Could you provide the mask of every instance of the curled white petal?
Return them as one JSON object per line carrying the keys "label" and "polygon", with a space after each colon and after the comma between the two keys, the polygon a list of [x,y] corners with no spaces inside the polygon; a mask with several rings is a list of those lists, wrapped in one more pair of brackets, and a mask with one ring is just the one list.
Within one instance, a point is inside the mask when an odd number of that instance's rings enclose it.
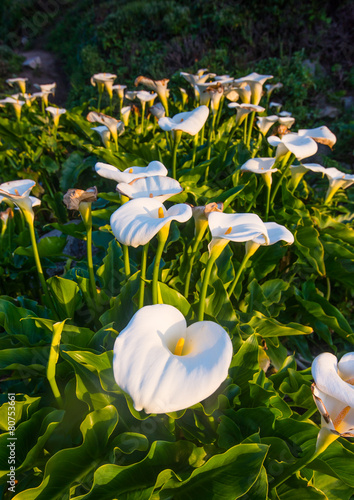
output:
{"label": "curled white petal", "polygon": [[[115,342],[113,366],[115,379],[118,385],[132,397],[136,410],[144,410],[148,413],[164,413],[176,411],[189,407],[211,395],[220,385],[227,376],[228,370],[232,357],[232,343],[226,331],[215,323],[207,321],[199,322],[187,327],[185,319],[177,309],[169,305],[159,304],[144,307],[135,314],[128,325],[120,334]],[[173,354],[175,346],[181,337],[185,338],[184,355],[180,356]]]}
{"label": "curled white petal", "polygon": [[158,175],[161,176],[166,176],[168,172],[165,166],[161,162],[157,161],[151,161],[147,167],[141,167],[135,166],[125,169],[122,173],[119,169],[112,165],[100,162],[96,163],[95,168],[96,172],[101,176],[109,179],[114,180],[118,183],[128,183],[138,178]]}
{"label": "curled white petal", "polygon": [[164,176],[153,176],[149,177],[141,178],[136,179],[129,183],[122,183],[118,184],[117,189],[120,193],[131,199],[140,198],[152,198],[156,199],[162,203],[169,198],[182,191],[182,187],[177,180]]}
{"label": "curled white petal", "polygon": [[272,245],[280,241],[284,241],[289,244],[292,244],[294,241],[294,236],[286,227],[273,222],[265,222],[265,224],[267,231],[269,241],[267,244],[263,235],[261,235],[251,240],[260,245]]}
{"label": "curled white petal", "polygon": [[164,117],[159,119],[158,123],[162,130],[167,131],[178,130],[189,134],[194,136],[199,132],[204,125],[208,117],[209,113],[208,107],[203,105],[189,112],[183,112],[176,115],[172,118]]}
{"label": "curled white petal", "polygon": [[[147,244],[158,232],[163,227],[174,220],[181,222],[185,222],[192,217],[192,210],[190,206],[185,204],[177,204],[166,210],[162,203],[153,198],[137,198],[126,203],[113,213],[111,217],[110,222],[113,233],[118,241],[125,245],[136,247]],[[164,218],[159,218],[159,209],[163,210]]]}
{"label": "curled white petal", "polygon": [[300,129],[298,132],[299,136],[310,137],[314,139],[318,142],[327,145],[331,147],[336,143],[337,139],[335,135],[325,126],[321,126],[313,129]]}
{"label": "curled white petal", "polygon": [[208,221],[211,233],[213,238],[218,238],[225,239],[236,242],[243,242],[251,240],[262,234],[268,239],[267,228],[257,214],[229,214],[216,212],[212,212],[209,216]]}

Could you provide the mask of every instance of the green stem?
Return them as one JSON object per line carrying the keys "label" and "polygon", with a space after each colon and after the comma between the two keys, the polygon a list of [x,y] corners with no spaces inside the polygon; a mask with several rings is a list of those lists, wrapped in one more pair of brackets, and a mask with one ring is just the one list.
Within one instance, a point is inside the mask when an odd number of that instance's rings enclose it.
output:
{"label": "green stem", "polygon": [[222,163],[224,163],[226,159],[227,153],[229,147],[233,137],[238,127],[237,124],[235,124],[232,129],[230,134],[229,135],[224,151],[223,157],[222,159]]}
{"label": "green stem", "polygon": [[182,132],[180,131],[174,131],[174,141],[172,153],[172,175],[173,179],[177,179],[177,154],[178,146],[180,142],[182,134]]}
{"label": "green stem", "polygon": [[289,154],[290,158],[288,156],[289,160],[285,163],[287,163],[285,167],[283,169],[281,176],[278,181],[277,184],[274,189],[271,197],[270,202],[272,205],[274,202],[274,200],[278,190],[280,187],[284,178],[288,171],[292,162],[295,158],[295,156],[291,154],[290,155]]}
{"label": "green stem", "polygon": [[158,236],[158,245],[155,257],[154,265],[153,269],[152,288],[152,298],[153,304],[159,304],[158,295],[158,283],[160,263],[165,244],[167,240],[169,232],[169,223],[159,231]]}
{"label": "green stem", "polygon": [[219,103],[219,106],[217,114],[216,123],[216,128],[218,128],[221,117],[222,111],[223,106],[225,98],[226,97],[222,96]]}
{"label": "green stem", "polygon": [[126,278],[128,281],[128,277],[129,279],[131,273],[130,266],[129,255],[129,251],[128,246],[124,245],[122,245],[123,253],[124,265]]}
{"label": "green stem", "polygon": [[212,253],[209,258],[205,271],[202,286],[201,292],[200,293],[199,302],[198,321],[203,321],[204,318],[205,302],[207,291],[208,286],[212,269],[218,255]]}
{"label": "green stem", "polygon": [[98,103],[98,112],[100,112],[101,108],[101,104],[102,96],[103,92],[99,92]]}
{"label": "green stem", "polygon": [[93,266],[92,245],[92,223],[91,225],[86,227],[87,239],[87,259],[89,274],[90,284],[92,293],[92,297],[95,299],[97,292],[95,280],[94,270]]}
{"label": "green stem", "polygon": [[33,251],[35,261],[40,282],[48,304],[50,307],[54,315],[56,316],[56,310],[45,279],[40,260],[35,234],[34,223],[30,215],[25,212],[23,212],[29,227],[30,235]]}
{"label": "green stem", "polygon": [[328,302],[330,300],[331,292],[331,286],[330,279],[327,275],[326,279],[327,283],[327,289],[326,298]]}
{"label": "green stem", "polygon": [[252,207],[256,205],[257,198],[264,185],[264,184],[260,182],[258,186],[255,194],[249,205],[246,210],[246,212],[249,212],[252,208]]}
{"label": "green stem", "polygon": [[311,408],[304,413],[298,420],[299,421],[304,421],[308,419],[318,411],[317,407],[315,406],[312,408]]}
{"label": "green stem", "polygon": [[248,148],[250,145],[251,138],[253,126],[255,116],[255,112],[253,111],[250,115],[249,126],[248,125],[247,143]]}
{"label": "green stem", "polygon": [[141,261],[141,268],[140,281],[139,298],[138,309],[142,308],[144,305],[144,299],[145,285],[146,275],[147,259],[149,243],[148,243],[143,246]]}
{"label": "green stem", "polygon": [[247,114],[244,120],[243,138],[243,141],[246,146],[247,144],[247,128],[248,120],[248,116]]}
{"label": "green stem", "polygon": [[143,100],[141,103],[142,108],[141,121],[142,136],[144,137],[144,124],[145,112],[145,108],[146,104]]}
{"label": "green stem", "polygon": [[234,280],[228,292],[229,297],[231,297],[237,284],[242,273],[248,261],[251,256],[247,251],[241,263]]}
{"label": "green stem", "polygon": [[198,144],[198,139],[199,135],[198,133],[194,136],[193,141],[193,145],[192,162],[192,168],[194,168],[195,167],[196,157],[197,148]]}
{"label": "green stem", "polygon": [[193,268],[195,257],[204,234],[204,232],[198,234],[195,240],[190,257],[190,259],[188,265],[188,270],[185,281],[184,295],[188,300],[191,276]]}
{"label": "green stem", "polygon": [[270,184],[266,186],[267,188],[267,194],[266,207],[265,218],[265,222],[269,221],[268,220],[269,211],[270,203],[270,202],[271,184]]}

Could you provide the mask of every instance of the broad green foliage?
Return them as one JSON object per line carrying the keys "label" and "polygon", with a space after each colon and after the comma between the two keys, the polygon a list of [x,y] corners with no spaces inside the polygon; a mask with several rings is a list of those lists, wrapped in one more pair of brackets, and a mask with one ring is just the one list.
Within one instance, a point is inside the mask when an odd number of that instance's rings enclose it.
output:
{"label": "broad green foliage", "polygon": [[[219,115],[209,117],[197,140],[185,133],[174,149],[174,138],[163,132],[151,114],[132,116],[117,144],[112,139],[106,148],[86,117],[89,111],[96,111],[96,98],[62,114],[58,128],[36,102],[22,109],[21,120],[16,120],[12,107],[0,108],[0,169],[3,182],[30,178],[37,182],[31,194],[41,199],[41,206],[33,207],[35,233],[28,223],[31,208],[2,213],[0,244],[0,492],[5,500],[84,500],[255,499],[351,499],[354,484],[351,466],[354,450],[351,440],[341,437],[312,461],[321,422],[311,393],[311,361],[318,352],[332,351],[339,355],[352,350],[354,249],[353,208],[351,189],[338,191],[328,204],[326,198],[327,180],[308,172],[295,189],[285,161],[273,175],[271,202],[261,176],[240,169],[249,158],[275,157],[275,150],[249,121],[234,131],[235,116],[222,100]],[[118,386],[113,375],[114,342],[141,306],[159,302],[176,307],[190,325],[200,318],[222,326],[233,354],[228,375],[215,392],[203,400],[173,413],[148,414],[135,408],[133,398]],[[164,202],[166,210],[179,203],[202,207],[210,203],[223,203],[224,215],[251,214],[285,227],[288,236],[273,242],[269,225],[269,245],[258,244],[255,237],[247,243],[226,240],[233,227],[218,234],[210,246],[212,225],[205,220],[204,234],[192,218],[183,223],[172,221],[164,247],[161,232],[145,246],[128,247],[116,240],[109,219],[123,204],[114,180],[99,177],[93,166],[98,162],[109,163],[120,172],[148,165],[151,161],[161,161],[171,173],[175,164],[182,191]],[[157,0],[153,2],[130,2],[104,21],[113,31],[102,34],[104,50],[121,48],[115,27],[120,26],[122,38],[134,28],[130,20],[139,17],[149,36],[164,22],[170,35],[185,35],[195,6]],[[8,491],[8,444],[13,438],[8,416],[12,410],[10,395],[15,396],[16,481],[15,495]],[[78,210],[67,210],[62,201],[66,190],[78,188],[77,198],[93,192],[83,190],[97,185],[98,200],[80,203]],[[172,84],[169,106],[170,117],[195,107],[191,88],[185,108]],[[89,72],[106,70],[94,45],[81,48]],[[217,15],[221,27],[232,29],[243,20],[225,4]],[[304,95],[297,95],[301,106],[312,79],[303,69],[297,68]],[[118,100],[115,94],[109,108],[104,94],[103,110],[106,115],[118,116]],[[202,19],[211,19],[210,3],[199,3]],[[342,168],[334,159],[322,157],[326,167]],[[225,240],[225,248],[210,259],[221,240]],[[143,53],[151,56],[159,46],[158,42]],[[280,16],[278,2],[272,6],[273,15]],[[261,102],[270,114],[266,94]]]}

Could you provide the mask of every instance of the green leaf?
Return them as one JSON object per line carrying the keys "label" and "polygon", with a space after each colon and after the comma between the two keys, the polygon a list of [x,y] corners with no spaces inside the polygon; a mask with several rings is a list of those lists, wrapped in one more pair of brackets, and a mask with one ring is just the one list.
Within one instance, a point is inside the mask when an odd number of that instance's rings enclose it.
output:
{"label": "green leaf", "polygon": [[183,481],[173,477],[163,487],[160,494],[162,499],[172,498],[175,500],[194,500],[197,498],[202,498],[206,500],[233,500],[248,492],[259,476],[268,448],[267,446],[259,444],[240,444],[231,448],[223,454],[214,455],[202,466],[194,470],[190,477]]}
{"label": "green leaf", "polygon": [[111,296],[116,296],[120,289],[122,281],[125,279],[123,256],[122,250],[118,242],[115,240],[110,241],[107,252],[102,265],[97,271],[97,275],[103,280],[103,288],[106,293]]}
{"label": "green leaf", "polygon": [[252,318],[246,324],[250,326],[262,337],[276,337],[283,336],[304,335],[312,333],[313,329],[312,328],[295,323],[291,322],[285,325],[274,319],[265,317],[262,313],[258,312],[253,312]]}
{"label": "green leaf", "polygon": [[61,190],[65,193],[69,189],[75,187],[78,180],[80,174],[86,169],[92,167],[91,163],[84,160],[82,154],[77,152],[73,152],[65,161],[62,166],[60,181],[60,186]]}
{"label": "green leaf", "polygon": [[[63,250],[66,244],[66,237],[50,236],[52,237],[45,237],[40,239],[38,243],[38,248],[39,254],[41,258],[46,257],[50,258],[56,256],[61,256]],[[19,246],[21,247],[17,247],[14,253],[18,255],[22,255],[34,258],[33,257],[33,250],[32,246],[26,247]]]}
{"label": "green leaf", "polygon": [[76,311],[80,305],[81,299],[79,291],[79,287],[77,283],[71,280],[56,276],[48,279],[47,282],[49,288],[53,295],[55,305],[56,305],[60,317],[64,319],[69,318],[73,318]]}
{"label": "green leaf", "polygon": [[297,250],[304,256],[312,267],[323,277],[326,273],[324,261],[324,250],[321,242],[319,238],[319,234],[317,230],[312,226],[299,226],[296,230],[294,236]]}
{"label": "green leaf", "polygon": [[171,305],[179,309],[182,314],[186,317],[190,316],[191,310],[191,305],[183,295],[177,291],[165,284],[166,283],[159,282],[159,287],[163,303]]}
{"label": "green leaf", "polygon": [[82,444],[74,448],[61,450],[53,455],[46,464],[43,481],[38,487],[25,490],[16,495],[16,500],[62,499],[64,493],[68,493],[70,487],[74,481],[78,481],[91,470],[95,469],[105,451],[109,439],[118,422],[118,416],[117,411],[114,406],[107,406],[106,408],[89,413],[80,426],[83,440]]}
{"label": "green leaf", "polygon": [[241,347],[233,357],[230,367],[230,374],[235,383],[241,388],[241,390],[248,388],[248,384],[249,380],[252,380],[254,374],[259,370],[258,357],[258,343],[255,335],[251,335],[246,341],[244,341]]}

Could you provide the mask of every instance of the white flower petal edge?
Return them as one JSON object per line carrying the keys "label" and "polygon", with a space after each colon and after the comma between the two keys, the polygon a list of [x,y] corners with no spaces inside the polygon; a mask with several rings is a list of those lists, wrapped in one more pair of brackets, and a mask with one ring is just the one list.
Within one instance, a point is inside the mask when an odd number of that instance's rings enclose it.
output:
{"label": "white flower petal edge", "polygon": [[298,132],[299,136],[310,137],[314,139],[318,142],[327,145],[331,147],[336,143],[337,139],[335,135],[325,126],[321,126],[313,129],[300,129]]}
{"label": "white flower petal edge", "polygon": [[236,242],[243,242],[251,240],[263,234],[266,239],[268,239],[268,233],[265,225],[258,215],[254,214],[231,214],[212,212],[209,216],[208,220],[211,233],[213,238],[218,238],[225,239]]}
{"label": "white flower petal edge", "polygon": [[322,426],[337,434],[352,436],[354,435],[354,385],[354,353],[348,353],[338,362],[336,357],[330,353],[322,353],[314,359],[312,366],[312,374],[315,381],[312,388],[315,401],[318,408],[322,416]]}
{"label": "white flower petal edge", "polygon": [[151,161],[147,167],[142,167],[134,166],[126,169],[122,172],[116,167],[112,165],[100,162],[96,163],[95,168],[96,172],[101,176],[109,179],[114,180],[118,183],[124,182],[129,183],[135,179],[144,177],[160,175],[158,176],[166,176],[168,172],[165,166],[161,162],[157,161]]}
{"label": "white flower petal edge", "polygon": [[[146,413],[166,413],[181,410],[200,402],[215,392],[227,376],[233,352],[231,340],[226,331],[218,324],[208,321],[197,322],[187,328],[184,316],[177,309],[169,305],[160,304],[144,307],[135,314],[128,325],[115,340],[113,365],[114,375],[117,384],[132,397],[135,409],[139,411],[144,409]],[[185,342],[182,356],[173,354],[179,338],[184,338]]]}
{"label": "white flower petal edge", "polygon": [[209,114],[209,110],[207,106],[202,105],[192,111],[188,112],[183,112],[176,115],[172,118],[164,117],[159,119],[158,123],[161,128],[165,131],[178,130],[187,133],[191,135],[195,135],[201,130],[205,123],[207,119]]}
{"label": "white flower petal edge", "polygon": [[[137,198],[126,203],[113,213],[110,220],[110,224],[114,235],[119,242],[125,245],[136,247],[147,244],[158,232],[163,227],[174,220],[181,222],[185,222],[192,217],[192,210],[190,206],[185,204],[177,204],[166,210],[162,203],[155,199],[151,198]],[[163,210],[164,218],[159,218],[159,209]]]}
{"label": "white flower petal edge", "polygon": [[273,222],[265,222],[264,224],[267,230],[269,241],[267,244],[263,235],[260,236],[253,239],[252,241],[260,245],[272,245],[280,241],[284,241],[289,244],[292,244],[294,241],[294,236],[286,227]]}
{"label": "white flower petal edge", "polygon": [[240,170],[250,171],[251,172],[260,174],[264,174],[270,171],[271,171],[271,173],[278,171],[278,169],[274,169],[272,168],[275,162],[275,158],[254,158],[249,160],[244,164],[242,165]]}
{"label": "white flower petal edge", "polygon": [[139,198],[152,198],[156,199],[162,203],[172,196],[181,192],[183,188],[178,181],[169,177],[161,176],[153,176],[149,177],[136,179],[129,183],[122,183],[118,184],[117,189],[120,193],[132,199]]}

